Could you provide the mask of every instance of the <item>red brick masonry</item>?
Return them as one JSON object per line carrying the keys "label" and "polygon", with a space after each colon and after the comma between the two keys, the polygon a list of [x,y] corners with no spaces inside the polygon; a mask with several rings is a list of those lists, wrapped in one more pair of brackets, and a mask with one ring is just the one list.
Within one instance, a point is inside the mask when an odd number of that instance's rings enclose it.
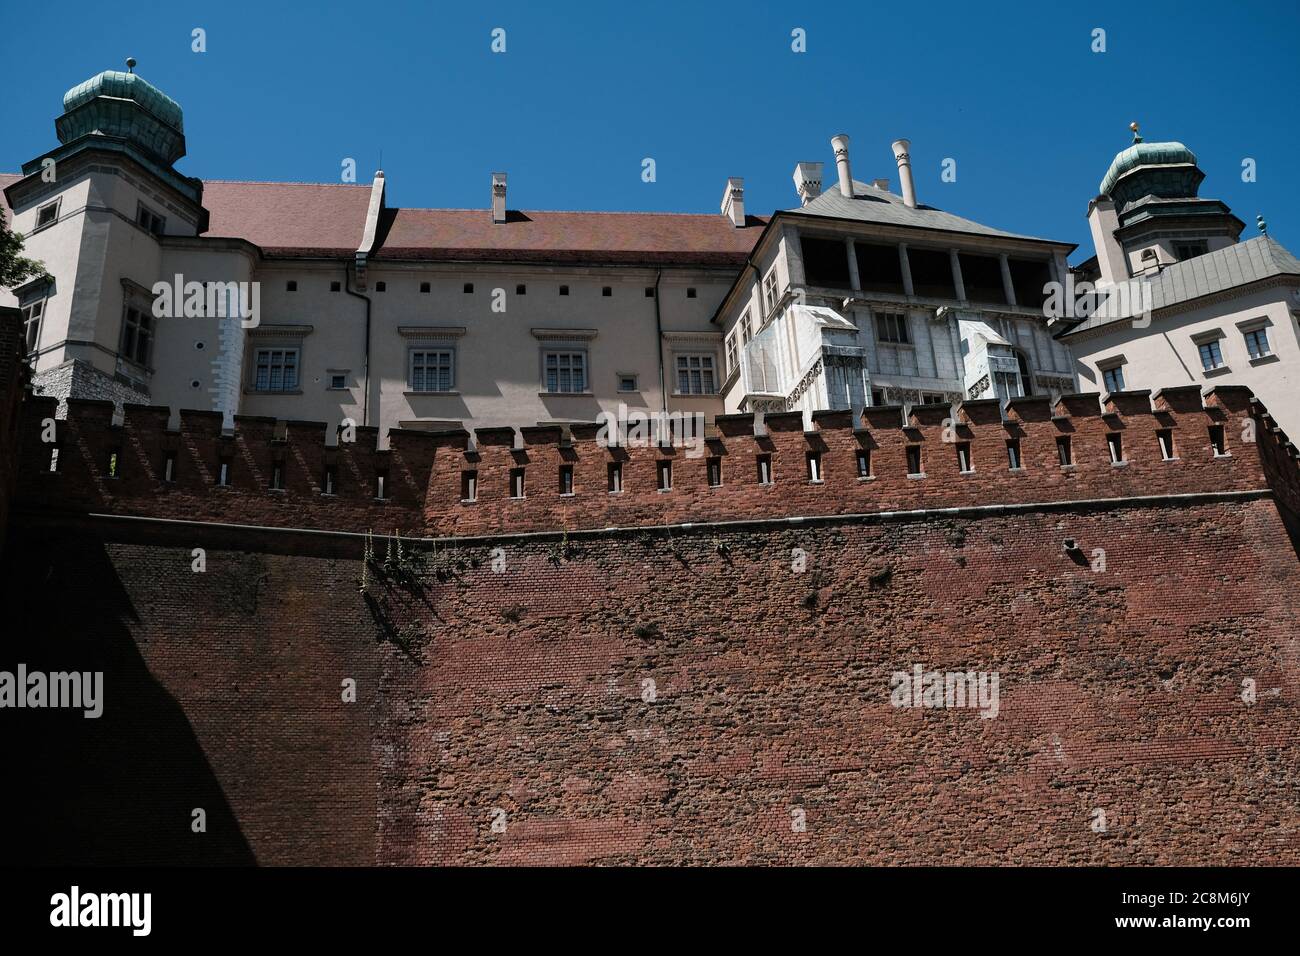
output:
{"label": "red brick masonry", "polygon": [[[1003,420],[995,403],[917,409],[905,424],[899,408],[820,414],[807,434],[797,415],[769,415],[761,438],[748,417],[726,416],[698,459],[680,449],[602,447],[592,427],[524,429],[518,451],[511,431],[431,434],[394,431],[387,451],[363,428],[354,443],[326,446],[325,426],[241,419],[232,438],[209,413],[182,412],[179,432],[166,430],[167,410],[128,406],[124,425],[111,426],[111,405],[73,401],[58,429],[58,473],[40,433],[54,403],[31,398],[23,408],[18,489],[5,556],[5,602],[16,625],[0,664],[106,670],[105,717],[4,711],[7,766],[30,766],[30,785],[1,809],[31,821],[17,847],[27,860],[322,863],[1080,863],[1223,864],[1300,863],[1300,562],[1289,534],[1300,506],[1295,450],[1244,389],[1145,393],[1016,400]],[[997,672],[1000,712],[891,707],[890,676],[919,664],[926,670]],[[477,472],[477,502],[461,502],[462,472]],[[607,493],[609,464],[622,460],[623,493]],[[672,460],[671,491],[656,490],[659,459]],[[509,498],[510,470],[523,468],[526,498]],[[559,495],[560,467],[573,467],[573,497]],[[759,484],[757,455],[771,455],[772,484]],[[384,534],[444,539],[397,548]],[[191,811],[208,810],[208,833],[190,832]],[[1125,465],[1112,465],[1107,436],[1119,434]],[[924,477],[908,477],[908,446],[916,445]],[[722,486],[708,487],[708,459],[721,459]],[[957,447],[968,442],[973,473],[959,473]],[[820,454],[821,484],[808,481],[808,454]],[[1023,468],[1010,470],[1007,441],[1018,441]],[[1163,461],[1158,433],[1167,429],[1176,458]],[[1057,438],[1070,438],[1071,466],[1059,464]],[[343,680],[357,681],[357,703],[340,700]],[[858,452],[869,452],[870,478],[858,479]],[[362,572],[367,528],[377,555]],[[205,572],[193,572],[194,548],[204,548]],[[223,461],[232,487],[214,486]],[[337,495],[321,495],[327,467]],[[389,500],[374,501],[379,474]]]}

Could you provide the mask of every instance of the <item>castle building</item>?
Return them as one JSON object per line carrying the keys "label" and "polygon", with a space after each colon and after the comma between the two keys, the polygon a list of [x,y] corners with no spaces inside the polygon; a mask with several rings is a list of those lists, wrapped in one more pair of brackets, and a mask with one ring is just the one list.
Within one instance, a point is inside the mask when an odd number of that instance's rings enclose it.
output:
{"label": "castle building", "polygon": [[906,139],[893,142],[902,195],[889,191],[887,179],[865,184],[852,178],[847,135],[832,138],[838,182],[823,190],[821,162],[799,162],[793,176],[801,206],[776,213],[764,228],[743,271],[729,289],[716,317],[725,337],[728,370],[723,393],[728,412],[801,410],[807,419],[816,409],[859,409],[868,405],[946,404],[967,399],[1054,396],[1073,391],[1072,361],[1067,349],[1052,337],[1044,316],[1045,285],[1064,279],[1073,245],[1000,231],[918,202]]}
{"label": "castle building", "polygon": [[[154,404],[238,414],[394,428],[584,421],[620,407],[715,414],[721,411],[722,339],[712,315],[766,221],[744,214],[741,183],[728,184],[735,197],[728,215],[521,211],[507,206],[505,173],[492,174],[490,209],[401,209],[389,205],[383,172],[368,185],[198,181],[174,168],[186,151],[181,106],[134,72],[107,71],[67,91],[56,127],[59,145],[1,180],[13,230],[25,235],[27,255],[43,261],[53,280],[28,282],[2,303],[21,308],[36,389],[43,394]],[[157,283],[176,286],[172,314],[155,314]],[[185,307],[190,282],[202,283],[207,310]],[[256,322],[222,318],[255,310]]]}
{"label": "castle building", "polygon": [[1052,325],[1076,358],[1076,376],[1082,389],[1106,392],[1179,386],[1246,385],[1266,404],[1281,427],[1293,435],[1300,427],[1300,261],[1268,234],[1261,217],[1259,236],[1241,241],[1242,223],[1222,201],[1197,196],[1204,176],[1192,151],[1179,142],[1145,143],[1134,126],[1134,144],[1116,155],[1087,209],[1096,255],[1076,268],[1075,279],[1095,284],[1099,298],[1122,286],[1142,293],[1119,308],[1066,317]]}

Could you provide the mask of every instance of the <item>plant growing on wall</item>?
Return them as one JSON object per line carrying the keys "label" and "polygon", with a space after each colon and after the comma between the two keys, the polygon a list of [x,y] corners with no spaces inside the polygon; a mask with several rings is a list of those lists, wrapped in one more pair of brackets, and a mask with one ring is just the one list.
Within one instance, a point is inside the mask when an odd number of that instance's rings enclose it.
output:
{"label": "plant growing on wall", "polygon": [[32,279],[51,279],[42,262],[21,256],[25,246],[23,237],[10,229],[5,215],[0,211],[0,288],[10,289]]}

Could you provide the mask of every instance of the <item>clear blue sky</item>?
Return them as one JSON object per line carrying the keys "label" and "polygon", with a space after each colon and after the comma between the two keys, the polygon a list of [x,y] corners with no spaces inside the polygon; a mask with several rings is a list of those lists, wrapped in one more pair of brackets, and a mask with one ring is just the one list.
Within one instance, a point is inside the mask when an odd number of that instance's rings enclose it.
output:
{"label": "clear blue sky", "polygon": [[[897,178],[889,143],[909,137],[920,200],[1000,228],[1081,243],[1090,251],[1084,211],[1113,154],[1130,142],[1126,124],[1137,118],[1148,140],[1177,139],[1193,148],[1207,177],[1201,194],[1224,199],[1255,235],[1254,216],[1262,211],[1273,235],[1300,253],[1300,191],[1297,187],[1300,4],[1288,2],[963,2],[709,3],[250,3],[28,3],[13,11],[0,42],[12,92],[0,99],[0,169],[12,171],[54,144],[53,121],[66,88],[133,55],[140,73],[184,107],[189,154],[178,168],[201,178],[337,182],[343,157],[354,157],[363,182],[378,168],[381,148],[394,206],[488,207],[491,171],[508,171],[511,208],[716,212],[727,175],[745,176],[747,209],[762,214],[797,204],[790,175],[797,160],[823,160],[832,180],[831,134],[849,133],[856,179]],[[490,52],[490,30],[506,29],[507,53]],[[191,29],[207,30],[207,53],[191,53]],[[791,30],[807,30],[807,53],[791,52]],[[1107,30],[1107,53],[1091,52],[1091,30]],[[657,183],[641,182],[642,158],[656,159]],[[957,182],[940,182],[941,161],[957,160]],[[1258,182],[1241,182],[1244,157],[1257,160]]]}

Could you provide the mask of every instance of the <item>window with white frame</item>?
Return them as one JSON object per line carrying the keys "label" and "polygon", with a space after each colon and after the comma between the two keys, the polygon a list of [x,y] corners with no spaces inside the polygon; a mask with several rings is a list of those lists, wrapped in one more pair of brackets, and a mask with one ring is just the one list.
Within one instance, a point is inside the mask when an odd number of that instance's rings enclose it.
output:
{"label": "window with white frame", "polygon": [[38,231],[54,224],[58,219],[60,199],[57,199],[38,208],[36,222],[34,231]]}
{"label": "window with white frame", "polygon": [[30,353],[35,352],[38,348],[46,298],[42,297],[21,306],[20,313],[24,330],[25,352]]}
{"label": "window with white frame", "polygon": [[738,367],[738,346],[737,341],[738,329],[733,329],[726,339],[726,370],[729,375]]}
{"label": "window with white frame", "polygon": [[1125,388],[1125,381],[1122,362],[1102,369],[1103,386],[1108,393],[1123,391]]}
{"label": "window with white frame", "polygon": [[543,357],[544,384],[547,392],[556,393],[582,393],[586,391],[587,374],[586,353],[581,351],[545,351]]}
{"label": "window with white frame", "polygon": [[902,313],[876,313],[877,339],[882,342],[898,344],[909,344],[910,340],[907,316]]}
{"label": "window with white frame", "polygon": [[750,310],[746,309],[742,315],[738,323],[740,328],[741,340],[741,346],[747,345],[752,338],[753,331],[751,321]]}
{"label": "window with white frame", "polygon": [[412,349],[409,353],[409,387],[411,391],[429,393],[453,391],[454,385],[454,349]]}
{"label": "window with white frame", "polygon": [[123,358],[142,366],[149,366],[153,336],[153,316],[147,308],[140,308],[129,302],[124,306],[120,353]]}
{"label": "window with white frame", "polygon": [[677,392],[684,395],[707,395],[716,393],[714,356],[710,354],[678,354],[675,359],[677,376]]}
{"label": "window with white frame", "polygon": [[779,283],[776,267],[773,268],[766,277],[764,284],[764,309],[766,314],[771,314],[775,308],[779,299],[778,287]]}
{"label": "window with white frame", "polygon": [[1216,338],[1198,343],[1198,350],[1204,371],[1209,371],[1220,368],[1224,363],[1219,339]]}
{"label": "window with white frame", "polygon": [[260,348],[255,351],[254,372],[254,390],[261,392],[288,392],[297,390],[300,351],[296,348]]}
{"label": "window with white frame", "polygon": [[1255,327],[1243,330],[1243,335],[1250,360],[1255,360],[1272,354],[1266,327],[1260,325]]}

